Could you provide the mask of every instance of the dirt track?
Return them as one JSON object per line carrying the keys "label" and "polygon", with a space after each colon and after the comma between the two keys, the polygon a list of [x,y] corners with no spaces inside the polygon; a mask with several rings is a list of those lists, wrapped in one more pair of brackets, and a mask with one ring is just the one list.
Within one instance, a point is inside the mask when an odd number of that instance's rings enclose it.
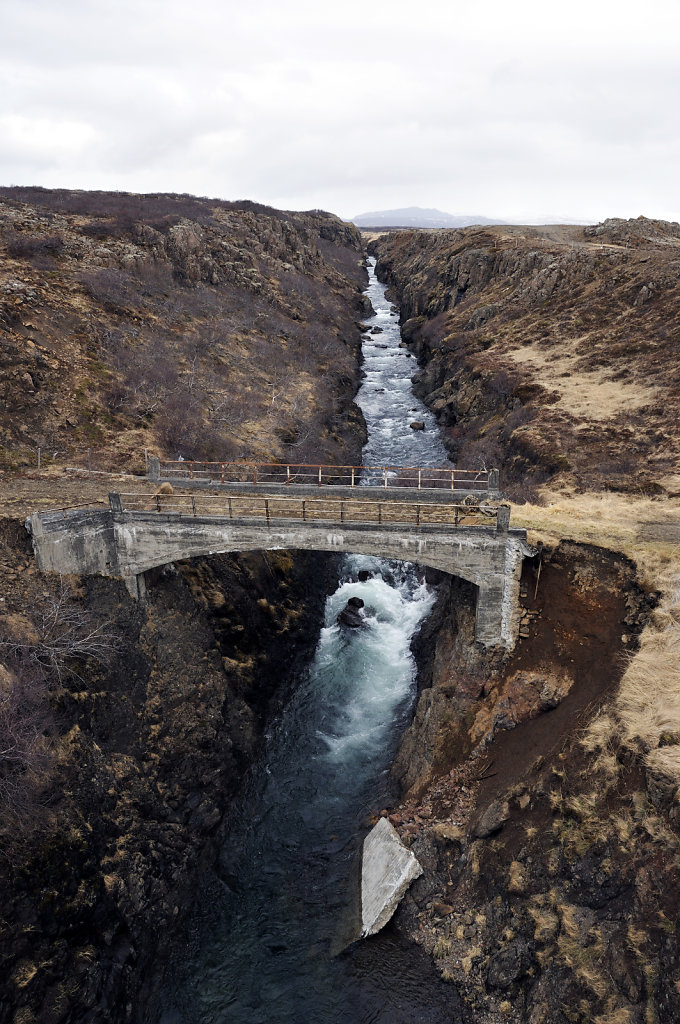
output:
{"label": "dirt track", "polygon": [[0,515],[23,519],[34,511],[100,501],[107,504],[109,491],[115,490],[152,492],[156,486],[145,478],[126,475],[105,475],[88,477],[87,472],[58,475],[32,473],[21,476],[0,476]]}

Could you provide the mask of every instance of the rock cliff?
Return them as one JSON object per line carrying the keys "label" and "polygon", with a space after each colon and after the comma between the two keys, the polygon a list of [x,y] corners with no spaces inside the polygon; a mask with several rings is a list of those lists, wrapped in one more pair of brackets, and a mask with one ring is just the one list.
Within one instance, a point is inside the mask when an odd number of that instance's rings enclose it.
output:
{"label": "rock cliff", "polygon": [[369,247],[378,257],[377,271],[400,305],[404,336],[414,348],[422,367],[415,380],[418,392],[437,415],[453,459],[462,466],[500,465],[507,488],[519,498],[548,479],[568,487],[654,493],[669,489],[663,478],[673,472],[680,452],[676,425],[680,411],[680,392],[675,315],[680,297],[680,245],[679,226],[640,218],[635,221],[607,221],[597,227],[491,228],[433,232],[396,232],[373,241]]}
{"label": "rock cliff", "polygon": [[324,212],[287,213],[245,202],[231,203],[171,195],[143,196],[34,189],[0,189],[0,331],[3,341],[0,363],[0,467],[35,466],[37,447],[42,448],[42,464],[71,462],[89,448],[97,469],[143,465],[144,447],[167,457],[341,462],[344,448],[363,427],[352,398],[358,384],[359,325],[366,277],[357,229]]}
{"label": "rock cliff", "polygon": [[[5,519],[0,524],[0,547],[6,584],[0,620],[2,640],[14,634],[35,651],[49,615],[53,636],[63,636],[67,617],[77,610],[90,633],[102,622],[110,627],[106,658],[67,656],[49,676],[42,728],[50,739],[49,757],[30,778],[25,771],[17,781],[33,789],[30,800],[3,806],[0,821],[0,890],[2,897],[0,1021],[137,1020],[145,992],[152,990],[172,942],[176,942],[190,910],[201,869],[214,856],[213,841],[222,819],[260,749],[264,729],[315,646],[327,588],[333,585],[333,560],[300,552],[294,560],[287,552],[216,557],[173,565],[148,575],[148,598],[145,608],[132,601],[121,581],[103,579],[73,580],[65,599],[59,581],[36,574],[28,536],[18,522]],[[14,682],[26,676],[26,658],[11,657],[5,644],[2,655]]]}
{"label": "rock cliff", "polygon": [[401,305],[404,338],[419,356],[417,386],[444,428],[452,456],[461,466],[501,466],[501,486],[516,498],[512,519],[534,527],[538,555],[524,564],[519,645],[508,657],[476,651],[472,637],[473,589],[456,581],[442,584],[436,626],[422,644],[428,656],[416,715],[402,742],[393,768],[404,798],[388,815],[425,870],[396,914],[400,929],[427,949],[464,1008],[460,1017],[484,1024],[673,1023],[679,1016],[680,949],[677,942],[678,762],[677,671],[680,565],[675,544],[677,516],[678,391],[675,315],[678,298],[678,226],[643,219],[605,222],[592,228],[505,228],[429,233],[401,232],[372,241],[380,273]]}

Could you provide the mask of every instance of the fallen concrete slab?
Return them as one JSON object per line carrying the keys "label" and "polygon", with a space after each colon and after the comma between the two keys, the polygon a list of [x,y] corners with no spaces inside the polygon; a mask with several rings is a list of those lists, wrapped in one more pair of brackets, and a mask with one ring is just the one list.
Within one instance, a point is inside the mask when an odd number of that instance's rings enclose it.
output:
{"label": "fallen concrete slab", "polygon": [[415,855],[403,845],[397,832],[386,818],[381,818],[365,839],[363,845],[361,891],[362,921],[362,938],[376,933],[390,920],[412,881],[422,874],[422,869]]}

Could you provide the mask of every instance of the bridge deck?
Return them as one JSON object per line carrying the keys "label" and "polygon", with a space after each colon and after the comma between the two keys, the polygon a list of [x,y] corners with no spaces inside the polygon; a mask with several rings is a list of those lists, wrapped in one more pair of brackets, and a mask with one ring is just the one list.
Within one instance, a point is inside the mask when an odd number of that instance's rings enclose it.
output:
{"label": "bridge deck", "polygon": [[233,462],[170,461],[151,457],[148,463],[148,477],[155,481],[165,481],[195,488],[238,484],[256,488],[278,488],[307,487],[357,489],[366,487],[379,488],[395,493],[404,488],[439,492],[440,496],[447,493],[489,495],[498,496],[499,478],[498,470],[462,470],[454,467],[354,466]]}

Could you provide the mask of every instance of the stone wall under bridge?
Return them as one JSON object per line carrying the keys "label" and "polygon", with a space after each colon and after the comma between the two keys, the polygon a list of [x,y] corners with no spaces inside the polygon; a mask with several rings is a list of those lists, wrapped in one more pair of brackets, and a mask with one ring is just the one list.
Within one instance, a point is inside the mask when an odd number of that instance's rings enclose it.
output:
{"label": "stone wall under bridge", "polygon": [[476,641],[487,647],[501,645],[512,649],[517,638],[519,618],[519,584],[523,558],[534,553],[527,543],[525,530],[509,529],[508,515],[500,515],[496,527],[359,523],[333,523],[322,521],[233,519],[217,516],[123,510],[113,494],[110,509],[36,512],[27,521],[39,570],[66,574],[122,576],[134,598],[144,598],[144,572],[175,561],[212,554],[253,550],[300,549],[363,554],[418,563],[464,578],[478,588],[476,615]]}

